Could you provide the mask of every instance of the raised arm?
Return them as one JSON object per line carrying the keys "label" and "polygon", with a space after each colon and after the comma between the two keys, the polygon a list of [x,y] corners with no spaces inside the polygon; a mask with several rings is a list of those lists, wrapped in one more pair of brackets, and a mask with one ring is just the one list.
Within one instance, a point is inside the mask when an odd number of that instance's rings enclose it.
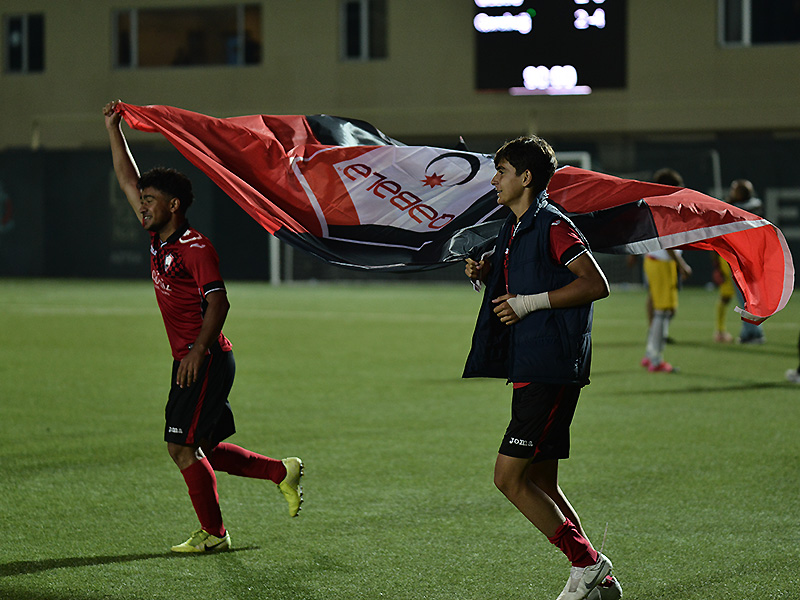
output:
{"label": "raised arm", "polygon": [[121,114],[115,110],[119,101],[112,101],[105,105],[103,112],[111,146],[114,169],[120,186],[137,217],[140,218],[140,192],[137,185],[140,174],[121,129]]}

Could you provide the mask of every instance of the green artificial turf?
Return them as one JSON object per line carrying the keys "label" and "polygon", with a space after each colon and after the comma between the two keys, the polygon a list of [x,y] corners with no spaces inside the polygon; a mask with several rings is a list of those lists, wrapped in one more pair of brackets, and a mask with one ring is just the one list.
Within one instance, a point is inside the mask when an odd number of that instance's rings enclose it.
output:
{"label": "green artificial turf", "polygon": [[[299,519],[289,519],[284,501],[273,484],[218,474],[221,507],[235,550],[218,555],[174,556],[168,547],[187,538],[197,523],[183,482],[162,442],[164,404],[170,376],[169,350],[151,284],[146,281],[0,280],[0,532],[0,598],[17,600],[188,599],[196,598],[302,600],[555,599],[568,577],[569,563],[492,486],[493,462],[509,413],[510,389],[501,381],[460,379],[480,297],[466,284],[284,285],[228,282],[232,308],[225,329],[236,352],[237,378],[231,398],[239,431],[230,441],[274,457],[301,455],[306,465],[306,503]],[[640,367],[647,327],[642,290],[617,290],[596,305],[592,385],[584,390],[573,425],[572,458],[561,465],[561,481],[596,546],[603,542],[628,599],[650,600],[791,599],[800,590],[800,387],[784,381],[784,370],[798,364],[799,300],[765,323],[767,343],[759,347],[712,343],[715,293],[691,287],[684,290],[665,358],[682,369],[677,375],[649,374]],[[728,324],[735,334],[738,320],[731,309]]]}

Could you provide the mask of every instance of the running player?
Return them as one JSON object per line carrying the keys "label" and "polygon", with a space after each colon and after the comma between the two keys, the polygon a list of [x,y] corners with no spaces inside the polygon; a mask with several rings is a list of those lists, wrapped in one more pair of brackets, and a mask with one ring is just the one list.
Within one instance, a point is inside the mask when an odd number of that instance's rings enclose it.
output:
{"label": "running player", "polygon": [[546,187],[558,164],[550,144],[535,135],[507,142],[495,155],[496,174],[492,180],[498,203],[512,210],[498,236],[491,260],[467,259],[466,274],[471,280],[487,284],[464,373],[464,377],[497,377],[513,383],[512,416],[497,456],[494,474],[495,485],[533,525],[567,556],[572,565],[570,577],[558,600],[613,599],[621,597],[621,587],[611,574],[612,562],[592,546],[583,529],[580,520],[558,483],[558,461],[569,456],[569,430],[581,388],[590,382],[592,303],[610,294],[608,284],[582,236],[565,215],[547,201]]}
{"label": "running player", "polygon": [[301,481],[304,466],[299,458],[273,459],[223,441],[235,432],[234,417],[227,397],[234,381],[235,364],[230,342],[221,331],[230,306],[220,272],[218,255],[207,238],[189,225],[185,214],[193,200],[191,183],[186,176],[173,169],[155,168],[141,175],[121,130],[121,115],[117,109],[118,102],[110,102],[103,108],[117,180],[143,227],[150,232],[151,271],[157,300],[163,319],[173,356],[172,383],[165,411],[166,421],[164,437],[170,455],[184,477],[200,526],[185,542],[172,547],[174,552],[200,552],[226,550],[231,547],[230,535],[223,523],[219,502],[215,470],[245,477],[269,480],[277,484],[289,505],[289,515],[298,515],[303,499]]}

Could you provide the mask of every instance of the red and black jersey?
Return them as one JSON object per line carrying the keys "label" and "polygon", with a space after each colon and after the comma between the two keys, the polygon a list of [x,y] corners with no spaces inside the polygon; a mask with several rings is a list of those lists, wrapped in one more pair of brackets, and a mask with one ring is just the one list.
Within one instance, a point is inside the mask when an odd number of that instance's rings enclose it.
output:
{"label": "red and black jersey", "polygon": [[550,233],[550,250],[552,262],[566,266],[576,258],[582,254],[587,250],[581,238],[573,227],[568,223],[562,219],[558,219],[552,222]]}
{"label": "red and black jersey", "polygon": [[[157,301],[162,315],[174,359],[181,360],[187,353],[199,334],[207,304],[206,295],[215,291],[226,291],[219,269],[219,257],[208,239],[186,223],[164,242],[156,233],[151,233],[151,269]],[[217,341],[225,352],[232,348],[229,341],[221,332]]]}

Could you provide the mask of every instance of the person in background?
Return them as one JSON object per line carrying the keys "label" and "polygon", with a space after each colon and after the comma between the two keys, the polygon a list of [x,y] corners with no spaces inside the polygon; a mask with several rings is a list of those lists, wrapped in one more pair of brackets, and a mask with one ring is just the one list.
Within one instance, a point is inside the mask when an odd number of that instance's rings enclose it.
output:
{"label": "person in background", "polygon": [[[644,269],[648,287],[648,305],[651,316],[649,324],[645,355],[640,364],[650,372],[660,372],[671,373],[677,371],[673,365],[665,361],[663,356],[665,345],[669,339],[670,324],[676,313],[678,305],[678,291],[681,283],[691,275],[692,270],[683,257],[681,250],[667,249],[648,253],[644,260]],[[683,187],[683,178],[674,169],[661,169],[655,173],[653,179],[655,183],[679,187]]]}
{"label": "person in background", "polygon": [[[719,255],[713,254],[712,258],[714,268],[712,277],[719,290],[719,295],[715,308],[715,329],[714,340],[721,343],[728,343],[733,341],[733,337],[727,330],[727,319],[728,305],[735,294],[740,304],[744,307],[744,297],[733,279],[730,267]],[[762,209],[762,202],[755,194],[753,184],[747,179],[736,179],[731,184],[725,202],[757,215],[761,215]],[[763,344],[766,340],[762,327],[742,320],[740,332],[736,342],[744,344]]]}
{"label": "person in background", "polygon": [[713,252],[711,257],[712,263],[712,282],[718,287],[718,297],[715,304],[715,330],[713,340],[718,343],[730,343],[734,341],[734,337],[727,329],[727,317],[728,305],[736,292],[730,267],[726,261],[720,257],[717,253]]}
{"label": "person in background", "polygon": [[683,258],[680,250],[669,249],[648,253],[645,258],[644,268],[648,283],[653,307],[653,317],[649,327],[645,353],[640,364],[650,372],[674,373],[677,369],[673,365],[665,361],[663,355],[666,342],[669,336],[670,323],[676,312],[678,305],[678,282],[687,279],[693,271]]}
{"label": "person in background", "polygon": [[[676,170],[669,168],[663,168],[656,171],[653,175],[652,179],[653,183],[678,187],[684,187],[684,181],[681,175]],[[646,308],[646,312],[649,328],[652,323],[654,313],[652,297],[646,274],[643,274],[644,285],[647,289]],[[628,255],[627,265],[632,268],[638,264],[639,255]],[[665,339],[665,343],[669,344],[674,343],[673,338],[669,336],[668,330]],[[680,288],[681,281],[679,279],[678,284]]]}

